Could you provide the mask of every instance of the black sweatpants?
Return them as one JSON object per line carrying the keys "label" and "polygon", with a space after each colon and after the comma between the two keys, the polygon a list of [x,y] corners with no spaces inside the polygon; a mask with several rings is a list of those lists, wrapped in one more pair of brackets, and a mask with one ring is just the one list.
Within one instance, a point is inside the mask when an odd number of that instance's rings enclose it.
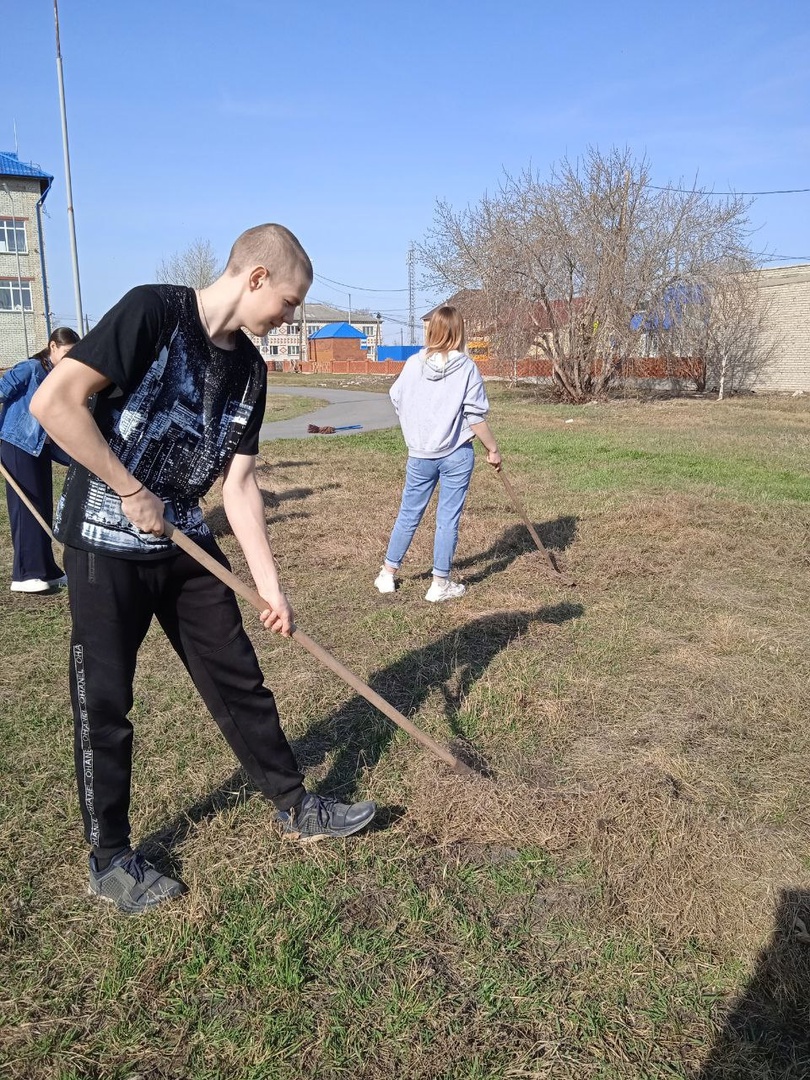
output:
{"label": "black sweatpants", "polygon": [[[187,669],[205,703],[242,766],[267,798],[283,811],[304,797],[303,779],[280,725],[274,697],[263,681],[256,654],[245,631],[234,595],[227,587],[184,552],[156,561],[127,560],[65,547],[65,558],[72,622],[70,683],[74,716],[76,774],[86,839],[97,850],[113,852],[130,844],[129,816],[133,729],[127,717],[133,702],[132,686],[138,652],[154,614]],[[229,564],[212,539],[204,547],[224,565]]]}

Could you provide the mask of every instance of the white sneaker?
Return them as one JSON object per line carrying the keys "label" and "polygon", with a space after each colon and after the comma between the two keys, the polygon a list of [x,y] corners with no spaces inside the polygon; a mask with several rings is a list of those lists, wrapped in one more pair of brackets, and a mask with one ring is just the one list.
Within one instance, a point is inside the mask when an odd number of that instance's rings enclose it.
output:
{"label": "white sneaker", "polygon": [[396,589],[396,584],[394,575],[383,566],[375,579],[374,584],[378,591],[382,594],[387,594],[394,593]]}
{"label": "white sneaker", "polygon": [[56,588],[63,588],[68,586],[68,580],[66,574],[62,574],[60,577],[53,579],[49,579],[47,583],[50,586]]}
{"label": "white sneaker", "polygon": [[464,585],[447,579],[440,581],[434,578],[430,587],[425,596],[425,600],[429,602],[440,602],[460,597],[464,594],[466,590]]}
{"label": "white sneaker", "polygon": [[14,592],[29,593],[42,593],[51,591],[51,585],[48,581],[40,579],[27,579],[22,581],[12,581],[10,587],[10,591]]}

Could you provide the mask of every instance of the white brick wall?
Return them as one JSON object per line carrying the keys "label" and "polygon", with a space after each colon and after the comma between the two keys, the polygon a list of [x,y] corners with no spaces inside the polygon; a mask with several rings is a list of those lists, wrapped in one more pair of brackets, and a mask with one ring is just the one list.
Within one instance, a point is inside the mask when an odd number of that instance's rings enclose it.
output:
{"label": "white brick wall", "polygon": [[[37,225],[36,204],[40,194],[40,180],[33,178],[4,176],[1,181],[8,186],[10,194],[0,185],[0,216],[24,219],[27,241],[27,254],[19,254],[19,275],[24,280],[31,279],[33,311],[22,313],[18,311],[0,311],[0,369],[9,367],[44,347],[47,342],[44,293],[41,268],[40,243]],[[18,268],[16,253],[0,252],[0,278],[17,280]],[[26,354],[23,318],[27,329],[28,349]]]}
{"label": "white brick wall", "polygon": [[759,271],[759,289],[763,298],[770,306],[765,341],[774,349],[769,362],[759,374],[755,384],[756,391],[775,391],[790,392],[800,390],[810,392],[810,265],[798,265]]}

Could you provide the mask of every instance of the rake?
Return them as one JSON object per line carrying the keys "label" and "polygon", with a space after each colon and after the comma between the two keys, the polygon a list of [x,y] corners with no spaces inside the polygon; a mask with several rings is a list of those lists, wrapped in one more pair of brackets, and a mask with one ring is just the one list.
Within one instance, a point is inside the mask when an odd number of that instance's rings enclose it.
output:
{"label": "rake", "polygon": [[502,465],[498,472],[515,510],[518,515],[523,521],[531,536],[549,571],[563,584],[567,586],[574,586],[575,582],[564,576],[557,567],[552,557],[541,541],[537,533],[505,472]]}
{"label": "rake", "polygon": [[[290,636],[307,651],[436,757],[450,767],[451,771],[458,775],[474,775],[474,770],[445,747],[415,725],[402,713],[384,699],[320,645],[296,626]],[[259,612],[265,611],[269,606],[257,592],[220,564],[202,548],[169,522],[164,520],[164,534],[196,561],[248,602]],[[52,531],[22,490],[1,464],[0,471],[48,535],[54,540]]]}

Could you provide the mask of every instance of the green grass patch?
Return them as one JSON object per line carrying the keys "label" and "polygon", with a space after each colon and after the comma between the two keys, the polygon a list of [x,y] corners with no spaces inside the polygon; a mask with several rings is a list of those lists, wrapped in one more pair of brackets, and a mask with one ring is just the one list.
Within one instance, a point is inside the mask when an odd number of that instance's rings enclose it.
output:
{"label": "green grass patch", "polygon": [[315,397],[303,397],[295,395],[274,394],[268,394],[264,418],[264,422],[274,422],[286,420],[315,411],[329,404],[326,400]]}

